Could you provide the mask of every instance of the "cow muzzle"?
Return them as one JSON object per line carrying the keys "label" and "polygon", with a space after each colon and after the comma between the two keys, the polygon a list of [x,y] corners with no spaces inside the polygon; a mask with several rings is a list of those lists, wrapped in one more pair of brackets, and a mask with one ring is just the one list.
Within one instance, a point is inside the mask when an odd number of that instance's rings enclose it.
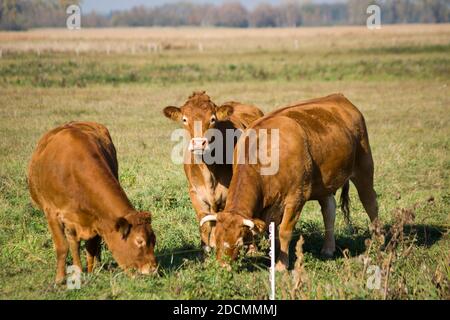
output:
{"label": "cow muzzle", "polygon": [[199,137],[197,138],[192,138],[190,141],[188,148],[188,150],[194,153],[195,154],[203,154],[208,145],[208,139],[203,137]]}
{"label": "cow muzzle", "polygon": [[148,263],[144,265],[139,269],[140,273],[145,275],[156,274],[157,272],[157,267],[152,263]]}

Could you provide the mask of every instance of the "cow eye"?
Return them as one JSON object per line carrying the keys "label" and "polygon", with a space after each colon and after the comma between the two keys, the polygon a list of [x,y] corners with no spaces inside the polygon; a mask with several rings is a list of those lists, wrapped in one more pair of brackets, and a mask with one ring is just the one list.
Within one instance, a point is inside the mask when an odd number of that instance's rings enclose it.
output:
{"label": "cow eye", "polygon": [[215,124],[216,118],[215,116],[212,116],[210,121],[212,125],[214,122]]}
{"label": "cow eye", "polygon": [[187,124],[188,120],[186,116],[185,117],[184,115],[182,120],[184,124]]}

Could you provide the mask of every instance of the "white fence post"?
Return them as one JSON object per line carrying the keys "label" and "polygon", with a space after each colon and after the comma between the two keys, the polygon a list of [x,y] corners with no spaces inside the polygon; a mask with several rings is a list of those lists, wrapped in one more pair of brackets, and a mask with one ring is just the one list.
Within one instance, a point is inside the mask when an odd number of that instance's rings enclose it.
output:
{"label": "white fence post", "polygon": [[270,285],[271,289],[270,296],[269,300],[275,300],[275,223],[271,222],[269,226],[269,231],[270,237],[269,235],[270,241],[270,257],[271,261],[270,270]]}

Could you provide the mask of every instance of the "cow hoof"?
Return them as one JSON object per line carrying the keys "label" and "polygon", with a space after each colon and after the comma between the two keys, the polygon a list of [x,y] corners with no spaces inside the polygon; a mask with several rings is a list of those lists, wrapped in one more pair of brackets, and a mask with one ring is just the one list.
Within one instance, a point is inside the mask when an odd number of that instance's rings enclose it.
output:
{"label": "cow hoof", "polygon": [[275,270],[278,272],[283,272],[287,271],[287,267],[284,263],[278,262],[275,267]]}
{"label": "cow hoof", "polygon": [[334,250],[330,249],[325,249],[325,248],[321,250],[321,256],[322,258],[327,260],[328,259],[332,259],[334,256]]}
{"label": "cow hoof", "polygon": [[56,287],[62,286],[65,282],[65,276],[56,276],[54,284],[55,288]]}

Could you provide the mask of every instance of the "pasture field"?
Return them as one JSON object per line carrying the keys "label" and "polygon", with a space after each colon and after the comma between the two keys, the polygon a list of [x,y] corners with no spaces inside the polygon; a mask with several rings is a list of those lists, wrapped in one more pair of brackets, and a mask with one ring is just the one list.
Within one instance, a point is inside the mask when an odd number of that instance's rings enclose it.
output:
{"label": "pasture field", "polygon": [[[352,185],[350,194],[353,231],[345,225],[342,214],[338,209],[336,225],[337,254],[333,260],[322,260],[319,254],[323,239],[323,223],[318,204],[313,202],[306,204],[297,227],[295,240],[302,236],[304,247],[292,245],[291,272],[277,275],[277,299],[449,299],[450,253],[449,231],[450,194],[450,25],[419,25],[415,26],[387,26],[376,32],[360,27],[244,30],[218,29],[119,29],[70,31],[62,30],[33,30],[25,32],[0,32],[0,242],[0,299],[267,299],[269,292],[266,241],[261,239],[261,254],[239,260],[230,272],[218,267],[213,256],[202,258],[197,224],[188,194],[183,168],[170,161],[172,145],[170,134],[178,126],[163,117],[162,108],[168,105],[181,105],[194,90],[205,90],[217,104],[230,100],[256,104],[266,112],[289,103],[339,92],[344,93],[365,115],[375,162],[375,188],[378,194],[382,236],[371,236],[368,219]],[[106,249],[102,253],[102,268],[84,277],[79,290],[67,290],[66,286],[54,287],[55,255],[44,214],[31,206],[26,181],[26,167],[38,139],[47,130],[71,120],[97,121],[108,126],[118,152],[120,181],[136,208],[151,210],[157,239],[156,254],[160,263],[160,275],[129,277],[120,270]],[[373,286],[373,265],[381,271],[380,289]]]}

